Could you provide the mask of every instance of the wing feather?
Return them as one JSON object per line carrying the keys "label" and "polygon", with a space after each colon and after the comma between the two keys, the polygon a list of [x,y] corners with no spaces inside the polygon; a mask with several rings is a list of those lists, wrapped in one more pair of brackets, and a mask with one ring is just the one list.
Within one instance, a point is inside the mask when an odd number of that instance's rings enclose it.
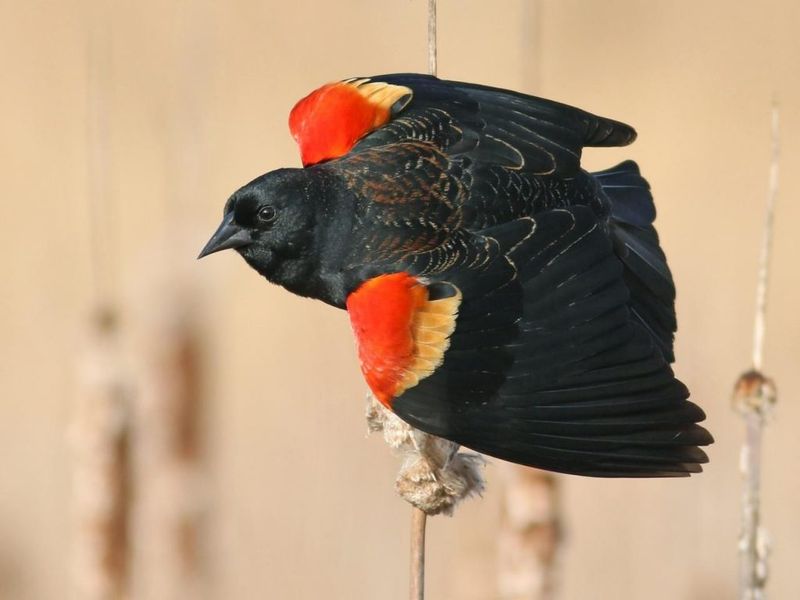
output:
{"label": "wing feather", "polygon": [[[516,269],[515,277],[499,285],[480,272],[470,274],[471,279],[484,284],[477,298],[464,293],[458,322],[442,365],[434,374],[394,400],[392,409],[415,426],[490,455],[551,470],[597,476],[675,476],[698,472],[707,458],[699,447],[713,441],[707,431],[695,423],[704,419],[703,410],[689,401],[687,388],[677,379],[650,336],[628,310],[622,263],[614,255],[610,241],[587,207],[537,214],[533,232],[506,254]],[[463,373],[479,372],[480,394],[475,394],[459,381]],[[473,301],[487,311],[495,295],[501,307],[496,313],[473,309]],[[455,271],[442,275],[456,287],[465,275]]]}

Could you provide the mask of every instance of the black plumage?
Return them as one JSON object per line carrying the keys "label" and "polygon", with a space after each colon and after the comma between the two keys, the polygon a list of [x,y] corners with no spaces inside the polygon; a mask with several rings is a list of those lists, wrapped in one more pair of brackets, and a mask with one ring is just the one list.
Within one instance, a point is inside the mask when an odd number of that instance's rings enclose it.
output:
{"label": "black plumage", "polygon": [[551,101],[483,86],[443,81],[426,75],[382,75],[371,80],[409,88],[413,93],[386,124],[362,137],[346,155],[302,169],[286,169],[266,174],[237,191],[227,203],[225,221],[208,248],[233,247],[261,274],[292,291],[344,308],[349,295],[365,281],[385,273],[406,272],[427,283],[430,295],[460,293],[463,299],[444,359],[435,372],[394,399],[391,409],[414,426],[499,458],[557,471],[595,476],[677,476],[699,471],[707,455],[698,447],[712,442],[710,434],[697,424],[704,416],[672,373],[675,288],[653,225],[655,211],[649,187],[631,160],[593,175],[579,168],[582,147],[626,145],[637,135],[630,126]]}

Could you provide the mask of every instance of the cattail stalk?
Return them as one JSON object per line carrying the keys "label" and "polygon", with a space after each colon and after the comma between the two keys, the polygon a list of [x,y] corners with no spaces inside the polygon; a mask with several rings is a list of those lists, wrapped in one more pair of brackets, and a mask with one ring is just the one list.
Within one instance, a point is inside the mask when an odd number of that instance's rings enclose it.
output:
{"label": "cattail stalk", "polygon": [[[412,503],[412,511],[410,545],[410,575],[409,596],[410,600],[424,600],[425,546],[427,512],[417,504]],[[428,0],[427,40],[428,60],[428,71],[430,75],[437,76],[437,31],[436,0]],[[418,444],[412,443],[419,456],[418,461],[409,461],[413,463],[427,463],[424,459],[424,453],[420,452]],[[383,421],[379,425],[377,420],[370,422],[370,430],[383,429]],[[420,432],[414,432],[409,428],[409,440],[415,442],[415,433],[419,436]],[[376,406],[368,410],[368,414],[380,414]],[[397,481],[399,487],[403,481],[402,471]],[[413,482],[411,488],[416,487]],[[410,464],[407,459],[406,464]]]}
{"label": "cattail stalk", "polygon": [[120,338],[119,314],[114,287],[115,277],[114,232],[109,178],[110,168],[110,128],[107,98],[110,52],[109,18],[101,6],[87,28],[87,123],[86,136],[89,261],[91,266],[92,304],[79,375],[80,386],[68,432],[73,458],[72,489],[74,522],[73,543],[73,584],[75,596],[87,600],[114,600],[128,597],[129,569],[130,458],[131,434],[130,406],[131,386],[123,365]]}
{"label": "cattail stalk", "polygon": [[212,3],[205,0],[179,6],[181,27],[175,30],[175,76],[167,104],[168,126],[159,131],[168,166],[163,207],[164,237],[150,248],[151,255],[131,286],[138,292],[132,317],[137,326],[133,343],[141,390],[135,406],[138,429],[137,469],[141,490],[136,514],[138,525],[137,565],[140,569],[137,592],[140,597],[201,600],[210,594],[205,555],[205,520],[209,503],[205,435],[203,424],[205,406],[200,282],[192,265],[197,237],[187,221],[204,189],[207,158],[206,112],[203,97],[209,85],[209,62],[214,53]]}
{"label": "cattail stalk", "polygon": [[142,315],[137,314],[136,365],[140,389],[135,406],[137,437],[136,461],[139,490],[136,510],[137,530],[137,563],[140,569],[136,592],[143,597],[183,599],[198,599],[206,596],[202,547],[204,518],[207,504],[204,467],[204,450],[201,421],[202,405],[201,349],[198,332],[185,299],[189,291],[174,288],[175,281],[181,281],[181,274],[167,267],[161,276],[173,278],[173,285],[143,285],[151,299],[141,303]]}
{"label": "cattail stalk", "polygon": [[404,460],[395,483],[395,489],[401,497],[412,505],[411,560],[410,600],[422,600],[424,596],[424,550],[426,517],[442,513],[450,515],[461,501],[474,494],[482,494],[484,483],[481,471],[484,461],[480,455],[469,452],[459,452],[460,446],[453,442],[419,431],[406,423],[382,405],[370,394],[367,400],[366,418],[369,432],[381,432],[387,444],[401,454]]}
{"label": "cattail stalk", "polygon": [[740,600],[764,600],[767,596],[765,591],[768,575],[769,539],[761,523],[760,495],[761,491],[761,454],[764,425],[776,400],[776,390],[773,381],[761,373],[766,325],[767,295],[772,242],[775,202],[777,198],[780,150],[779,141],[779,108],[773,103],[772,112],[772,147],[766,213],[757,280],[752,362],[752,368],[741,375],[736,384],[733,399],[735,408],[742,416],[745,422],[745,438],[741,451],[740,465],[744,483],[742,502],[742,519],[739,543],[740,565]]}
{"label": "cattail stalk", "polygon": [[497,575],[498,597],[502,600],[549,600],[555,596],[555,569],[561,537],[561,517],[559,507],[558,480],[556,474],[509,463],[500,463],[499,468],[504,481],[504,490],[498,547],[498,570]]}
{"label": "cattail stalk", "polygon": [[422,509],[412,506],[411,537],[411,555],[410,594],[409,593],[410,600],[424,600],[424,595],[425,548],[425,540],[427,515]]}
{"label": "cattail stalk", "polygon": [[[501,514],[498,537],[496,586],[498,600],[548,600],[556,596],[559,555],[562,538],[562,524],[559,488],[560,476],[554,473],[508,463],[499,463],[497,468],[502,484]],[[523,86],[537,94],[541,87],[541,67],[540,62],[542,39],[542,3],[536,0],[523,3],[522,35],[523,53]]]}
{"label": "cattail stalk", "polygon": [[428,14],[427,31],[428,39],[427,43],[428,53],[428,71],[430,75],[437,76],[437,54],[438,50],[437,45],[437,0],[428,0]]}
{"label": "cattail stalk", "polygon": [[120,365],[116,318],[111,310],[99,310],[90,323],[90,336],[81,366],[81,388],[69,432],[73,456],[73,505],[75,528],[73,564],[75,595],[83,600],[115,600],[127,597],[129,568],[130,448],[130,385]]}

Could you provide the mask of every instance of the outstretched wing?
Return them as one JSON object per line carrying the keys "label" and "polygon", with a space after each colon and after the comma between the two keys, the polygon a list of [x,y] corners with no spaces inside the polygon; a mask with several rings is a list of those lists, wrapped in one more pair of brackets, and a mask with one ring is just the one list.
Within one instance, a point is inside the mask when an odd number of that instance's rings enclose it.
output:
{"label": "outstretched wing", "polygon": [[579,169],[582,147],[630,144],[636,133],[626,125],[547,100],[483,86],[443,81],[425,75],[391,75],[329,84],[299,102],[289,120],[306,164],[322,171],[347,204],[349,238],[337,263],[349,276],[347,306],[358,342],[364,376],[377,398],[414,426],[499,458],[558,471],[599,476],[676,476],[698,471],[707,458],[699,446],[712,442],[709,434],[696,424],[705,417],[670,370],[674,289],[652,226],[652,199],[634,164],[593,177]]}
{"label": "outstretched wing", "polygon": [[[630,314],[622,264],[613,252],[609,238],[587,207],[549,211],[484,232],[496,251],[479,264],[463,262],[435,275],[415,276],[413,267],[397,275],[411,291],[398,320],[381,321],[396,334],[390,349],[373,352],[379,342],[368,325],[370,315],[386,314],[380,289],[385,280],[369,280],[353,293],[347,303],[359,345],[365,375],[376,396],[406,421],[419,428],[496,457],[561,472],[599,476],[677,476],[699,471],[708,458],[698,446],[712,442],[709,433],[695,423],[704,419],[703,411],[687,400],[688,394],[643,326]],[[380,356],[391,364],[377,364],[375,357]]]}
{"label": "outstretched wing", "polygon": [[582,147],[588,146],[616,146],[630,144],[635,138],[635,131],[625,124],[593,115],[582,110],[549,100],[480,85],[440,80],[433,76],[416,74],[396,74],[352,79],[325,85],[299,101],[290,113],[290,130],[300,146],[303,163],[307,166],[369,148],[411,141],[430,143],[452,156],[460,156],[483,167],[493,166],[519,170],[532,174],[569,176],[578,172]]}
{"label": "outstretched wing", "polygon": [[[587,204],[601,217],[609,216],[609,227],[626,270],[625,279],[631,291],[630,309],[658,342],[665,357],[673,360],[672,341],[675,328],[674,286],[653,226],[654,208],[648,185],[631,161],[592,176],[580,170],[579,160],[583,146],[626,145],[636,137],[631,127],[557,102],[485,86],[445,81],[426,75],[403,74],[348,80],[324,86],[299,102],[289,119],[306,163],[329,160],[330,168],[342,174],[359,198],[370,227],[361,227],[352,261],[389,258],[442,241],[456,227],[477,231],[544,210]],[[406,239],[400,222],[414,220],[413,235]],[[387,211],[385,198],[407,197]],[[446,211],[446,222],[436,220]]]}

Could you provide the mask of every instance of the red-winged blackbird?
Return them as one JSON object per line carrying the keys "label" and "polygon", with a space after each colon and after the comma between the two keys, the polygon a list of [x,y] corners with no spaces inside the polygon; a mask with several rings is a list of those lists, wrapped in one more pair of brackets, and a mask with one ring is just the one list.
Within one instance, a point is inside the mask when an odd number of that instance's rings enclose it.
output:
{"label": "red-winged blackbird", "polygon": [[708,456],[697,446],[711,444],[712,436],[696,423],[704,419],[704,411],[689,401],[687,388],[672,375],[675,288],[653,224],[655,211],[649,186],[631,160],[594,174],[579,168],[584,146],[623,146],[635,140],[635,131],[627,125],[548,100],[478,85],[445,81],[427,75],[405,74],[346,80],[321,87],[294,106],[289,125],[300,146],[305,169],[279,169],[259,177],[235,192],[225,205],[223,222],[200,256],[232,247],[260,274],[296,294],[312,297],[349,311],[364,375],[375,397],[412,426],[495,457],[555,471],[593,476],[678,476],[700,471]]}

